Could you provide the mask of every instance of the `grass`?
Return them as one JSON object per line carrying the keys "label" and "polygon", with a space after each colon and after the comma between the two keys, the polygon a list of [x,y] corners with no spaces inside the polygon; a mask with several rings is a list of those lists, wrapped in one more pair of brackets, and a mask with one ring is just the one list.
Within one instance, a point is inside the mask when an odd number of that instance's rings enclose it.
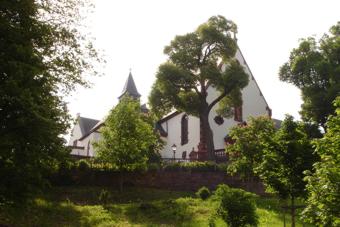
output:
{"label": "grass", "polygon": [[[210,199],[203,201],[195,197],[194,193],[140,188],[127,188],[122,194],[113,189],[105,188],[111,193],[105,206],[99,202],[99,195],[103,188],[95,187],[63,187],[54,189],[49,193],[35,199],[31,202],[24,205],[10,206],[0,205],[0,223],[9,226],[46,226],[51,227],[68,226],[72,227],[89,226],[143,226],[147,227],[156,226],[185,226],[190,227],[209,226],[209,219],[214,215],[218,202]],[[260,218],[260,226],[283,226],[283,216],[280,211],[280,207],[276,198],[258,198],[256,202],[257,206],[257,212]],[[220,218],[215,221],[216,226],[227,226]],[[287,226],[289,226],[290,220],[290,216],[286,215]],[[297,226],[303,226],[298,220]]]}

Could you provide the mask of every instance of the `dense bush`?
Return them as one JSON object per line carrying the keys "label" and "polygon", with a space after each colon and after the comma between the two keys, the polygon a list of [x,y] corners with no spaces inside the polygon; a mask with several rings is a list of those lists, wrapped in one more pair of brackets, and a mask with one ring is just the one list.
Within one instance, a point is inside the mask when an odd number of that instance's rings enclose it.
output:
{"label": "dense bush", "polygon": [[80,171],[88,171],[90,169],[90,165],[88,161],[83,159],[82,159],[77,162],[78,168]]}
{"label": "dense bush", "polygon": [[215,193],[215,198],[220,198],[220,204],[217,212],[220,217],[231,227],[253,226],[257,226],[258,222],[258,217],[256,214],[256,209],[254,201],[254,195],[250,193],[240,189],[236,189],[230,188],[225,185],[220,185]]}
{"label": "dense bush", "polygon": [[196,195],[202,199],[202,200],[206,200],[210,195],[211,194],[210,190],[206,187],[201,187],[196,193]]}

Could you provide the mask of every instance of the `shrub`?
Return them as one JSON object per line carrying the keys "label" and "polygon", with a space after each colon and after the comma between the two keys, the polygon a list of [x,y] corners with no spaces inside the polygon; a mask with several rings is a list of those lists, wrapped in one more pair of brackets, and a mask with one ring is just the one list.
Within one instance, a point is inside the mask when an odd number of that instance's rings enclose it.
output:
{"label": "shrub", "polygon": [[211,194],[209,189],[206,187],[201,187],[196,193],[196,195],[202,199],[202,200],[206,200],[210,195]]}
{"label": "shrub", "polygon": [[90,169],[90,165],[89,165],[88,161],[87,161],[83,159],[82,159],[78,161],[78,169],[81,171],[86,171]]}
{"label": "shrub", "polygon": [[200,162],[196,161],[198,162],[193,162],[183,163],[183,169],[187,170],[196,171],[215,171],[216,169],[216,164],[213,162]]}
{"label": "shrub", "polygon": [[161,165],[158,163],[149,163],[147,168],[148,168],[149,171],[156,171],[161,169]]}
{"label": "shrub", "polygon": [[219,207],[217,212],[226,223],[231,227],[240,227],[249,225],[253,226],[257,226],[258,222],[258,217],[256,214],[256,209],[254,201],[254,195],[250,193],[240,189],[232,189],[225,185],[220,185],[216,191],[216,197],[221,199]]}
{"label": "shrub", "polygon": [[163,166],[163,170],[168,171],[179,171],[181,170],[183,165],[181,164],[183,163],[175,162],[174,163],[170,163],[166,164]]}
{"label": "shrub", "polygon": [[219,184],[221,185],[218,185],[216,190],[215,190],[213,194],[213,198],[214,200],[218,200],[220,201],[222,199],[223,195],[229,192],[230,191],[230,187],[224,184]]}
{"label": "shrub", "polygon": [[226,163],[220,163],[215,167],[217,167],[217,171],[223,172],[227,173],[228,168],[228,164]]}

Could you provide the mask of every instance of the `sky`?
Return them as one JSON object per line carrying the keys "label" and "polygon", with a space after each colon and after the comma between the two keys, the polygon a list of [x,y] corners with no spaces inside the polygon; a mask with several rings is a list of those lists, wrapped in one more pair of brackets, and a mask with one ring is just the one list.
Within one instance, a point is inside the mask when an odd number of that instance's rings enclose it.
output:
{"label": "sky", "polygon": [[141,101],[145,103],[150,92],[159,65],[166,61],[167,57],[163,53],[164,47],[169,44],[176,35],[183,35],[194,30],[212,16],[221,15],[237,24],[238,28],[238,44],[265,98],[273,112],[273,118],[282,119],[287,112],[299,120],[299,113],[301,102],[300,91],[292,85],[279,81],[278,74],[280,66],[289,60],[290,50],[297,47],[300,39],[312,36],[319,38],[333,25],[340,20],[340,0],[278,0],[274,1],[266,0],[211,0],[207,1],[199,0],[108,0],[94,0],[94,12],[87,17],[88,32],[95,38],[94,45],[103,55],[106,62],[100,70],[103,75],[87,78],[92,84],[91,88],[78,88],[67,99],[70,115],[75,116],[78,112],[82,116],[101,120],[118,101],[117,97],[121,94],[130,69],[134,78],[138,91],[142,94]]}

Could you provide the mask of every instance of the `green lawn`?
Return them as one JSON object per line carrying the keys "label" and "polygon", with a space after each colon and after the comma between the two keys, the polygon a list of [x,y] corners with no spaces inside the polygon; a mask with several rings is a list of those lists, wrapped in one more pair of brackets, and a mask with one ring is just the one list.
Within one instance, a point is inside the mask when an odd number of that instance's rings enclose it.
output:
{"label": "green lawn", "polygon": [[[50,193],[35,199],[34,201],[29,204],[16,207],[0,206],[0,224],[4,224],[10,226],[46,226],[50,227],[57,226],[143,226],[208,226],[210,218],[213,214],[218,202],[210,200],[204,201],[195,197],[193,193],[168,191],[152,189],[139,189],[127,188],[123,194],[109,188],[111,197],[105,206],[99,202],[99,195],[102,189],[97,187],[64,187],[54,189]],[[283,226],[283,216],[279,210],[279,204],[275,198],[257,198],[257,212],[260,217],[260,226]],[[226,226],[221,219],[216,219],[216,226]],[[290,216],[286,215],[287,223],[290,224]],[[296,226],[303,226],[299,221]]]}

